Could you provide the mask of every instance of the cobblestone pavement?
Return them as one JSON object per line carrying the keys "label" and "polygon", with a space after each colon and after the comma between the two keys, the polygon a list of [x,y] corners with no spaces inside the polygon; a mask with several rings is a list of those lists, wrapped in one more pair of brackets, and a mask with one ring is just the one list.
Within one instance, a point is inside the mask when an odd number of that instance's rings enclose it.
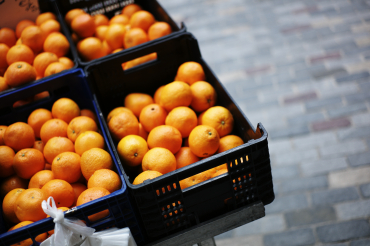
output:
{"label": "cobblestone pavement", "polygon": [[158,0],[178,24],[183,21],[198,40],[203,57],[226,87],[246,115],[255,126],[260,122],[265,126],[269,134],[269,144],[276,200],[266,207],[266,217],[215,237],[217,245],[266,246],[311,245],[359,246],[370,245],[370,72],[370,0],[184,0]]}

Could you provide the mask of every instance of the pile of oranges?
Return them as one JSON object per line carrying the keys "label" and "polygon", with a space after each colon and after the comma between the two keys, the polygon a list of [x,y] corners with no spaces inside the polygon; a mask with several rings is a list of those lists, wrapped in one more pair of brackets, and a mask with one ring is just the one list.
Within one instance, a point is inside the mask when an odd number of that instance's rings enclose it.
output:
{"label": "pile of oranges", "polygon": [[[119,15],[116,15],[110,19],[103,14],[99,14],[92,16],[81,9],[73,9],[67,12],[65,16],[65,20],[73,32],[71,37],[77,45],[77,50],[84,61],[89,61],[126,49],[169,34],[172,32],[171,27],[167,22],[157,22],[151,13],[142,9],[138,4],[131,4],[124,7]],[[152,54],[148,59],[154,59]]]}
{"label": "pile of oranges", "polygon": [[[245,143],[240,137],[232,134],[234,123],[233,115],[227,108],[217,105],[217,94],[213,86],[207,82],[203,68],[199,63],[191,61],[184,63],[179,67],[174,81],[158,88],[153,96],[142,93],[132,93],[127,95],[124,100],[124,107],[117,107],[110,112],[107,117],[108,128],[113,138],[118,142],[117,150],[124,167],[128,170],[139,173],[133,182],[134,185],[140,184],[145,180],[154,178],[186,166],[213,155],[233,148]],[[227,171],[226,163],[181,181],[179,186],[183,189],[219,175]]]}
{"label": "pile of oranges", "polygon": [[50,12],[46,12],[39,15],[34,22],[30,20],[23,20],[18,23],[15,30],[5,27],[0,29],[0,92],[10,88],[19,86],[23,84],[37,80],[73,67],[75,63],[65,55],[68,54],[70,46],[67,39],[60,31],[60,24],[54,14]]}
{"label": "pile of oranges", "polygon": [[[68,98],[61,98],[54,102],[51,111],[43,108],[36,109],[29,115],[27,123],[17,122],[8,126],[0,125],[0,176],[2,180],[0,184],[0,194],[3,199],[2,208],[5,221],[11,226],[10,231],[42,219],[47,218],[41,207],[42,200],[47,200],[49,196],[53,197],[57,207],[64,211],[68,209],[107,195],[121,188],[122,184],[119,175],[113,170],[114,166],[111,156],[105,149],[104,139],[100,133],[96,121],[96,116],[90,109],[82,109],[72,100]],[[88,217],[90,221],[95,221],[108,215],[109,211],[105,210]],[[39,243],[54,231],[39,235],[37,239]]]}

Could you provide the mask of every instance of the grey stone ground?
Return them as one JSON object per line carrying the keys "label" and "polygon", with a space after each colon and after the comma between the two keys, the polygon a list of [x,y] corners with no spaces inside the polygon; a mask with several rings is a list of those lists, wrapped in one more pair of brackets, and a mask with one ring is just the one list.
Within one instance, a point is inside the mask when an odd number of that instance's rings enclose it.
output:
{"label": "grey stone ground", "polygon": [[267,246],[310,245],[361,246],[370,245],[370,73],[370,0],[191,0],[158,0],[168,12],[179,24],[182,20],[199,41],[201,51],[204,58],[254,125],[261,121],[269,133],[269,143],[276,200],[266,207],[266,217],[216,237],[216,245]]}

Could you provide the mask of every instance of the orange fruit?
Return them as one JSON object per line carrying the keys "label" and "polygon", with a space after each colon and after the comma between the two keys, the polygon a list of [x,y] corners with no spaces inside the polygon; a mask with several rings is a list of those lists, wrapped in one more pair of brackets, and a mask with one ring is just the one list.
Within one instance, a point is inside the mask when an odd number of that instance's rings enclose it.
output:
{"label": "orange fruit", "polygon": [[12,148],[16,152],[22,149],[26,148],[30,148],[33,146],[35,139],[34,131],[33,131],[32,127],[25,123],[21,122],[17,122],[8,126],[3,137],[5,145],[6,145]]}
{"label": "orange fruit", "polygon": [[48,91],[44,91],[44,92],[39,93],[35,95],[34,95],[33,99],[34,101],[41,100],[41,99],[50,97],[50,93]]}
{"label": "orange fruit", "polygon": [[[9,231],[18,229],[18,228],[29,225],[33,223],[33,221],[22,221],[10,229]],[[35,237],[35,241],[40,243],[44,241],[47,237],[47,232],[40,234],[39,235]],[[27,239],[17,243],[16,245],[32,245],[33,243],[32,239],[30,238]]]}
{"label": "orange fruit", "polygon": [[52,171],[54,175],[55,179],[61,179],[67,181],[68,183],[72,183],[77,182],[80,178],[82,174],[81,171],[80,161],[81,157],[77,154],[73,152],[63,152],[55,157],[51,165]]}
{"label": "orange fruit", "polygon": [[139,131],[139,123],[137,119],[134,114],[124,111],[126,112],[121,112],[113,116],[108,123],[108,127],[110,132],[111,133],[113,138],[117,141],[119,141],[124,137],[128,135],[138,135]]}
{"label": "orange fruit", "polygon": [[45,144],[44,151],[44,156],[48,164],[49,163],[53,163],[54,158],[60,154],[64,152],[74,152],[75,149],[73,144],[72,141],[67,138],[63,137],[53,137]]}
{"label": "orange fruit", "polygon": [[[78,198],[76,205],[78,206],[94,200],[105,196],[110,194],[110,192],[104,188],[100,187],[94,187],[92,188],[86,189],[86,190],[82,192]],[[103,218],[109,215],[109,210],[107,209],[89,216],[88,217],[89,220],[91,221],[95,221]]]}
{"label": "orange fruit", "polygon": [[29,20],[22,20],[17,23],[15,33],[17,38],[20,38],[23,31],[26,27],[30,26],[34,26],[36,25],[33,21]]}
{"label": "orange fruit", "polygon": [[124,36],[123,43],[125,49],[130,48],[135,46],[146,42],[149,41],[148,37],[146,33],[143,29],[136,27],[135,28],[131,28]]}
{"label": "orange fruit", "polygon": [[75,147],[76,153],[80,155],[81,156],[84,152],[93,148],[97,148],[104,149],[105,144],[104,142],[104,138],[98,133],[94,131],[85,131],[78,136],[75,142]]}
{"label": "orange fruit", "polygon": [[11,47],[15,45],[17,39],[15,33],[12,29],[5,27],[4,27],[0,29],[0,43],[2,43],[8,46],[9,47]]}
{"label": "orange fruit", "polygon": [[190,86],[184,82],[179,81],[175,81],[163,86],[165,87],[161,90],[160,105],[162,106],[169,112],[173,109],[180,106],[188,106],[191,104],[192,96]]}
{"label": "orange fruit", "polygon": [[114,23],[110,25],[109,24],[108,28],[105,33],[105,39],[112,50],[114,50],[123,47],[123,39],[125,35],[126,31],[125,26],[121,24],[117,23]]}
{"label": "orange fruit", "polygon": [[28,188],[37,188],[41,189],[46,183],[55,178],[54,173],[50,170],[41,170],[33,175],[30,180],[28,186]]}
{"label": "orange fruit", "polygon": [[63,180],[59,179],[54,179],[49,181],[43,186],[41,190],[43,190],[46,194],[47,192],[47,197],[52,196],[54,199],[55,203],[57,207],[69,207],[73,204],[75,197],[74,191],[71,185],[67,182]]}
{"label": "orange fruit", "polygon": [[148,145],[145,139],[139,136],[135,135],[129,135],[127,136],[126,136],[120,140],[117,147],[117,151],[121,159],[125,165],[133,167],[136,166],[140,165],[145,154],[147,153],[148,149]]}
{"label": "orange fruit", "polygon": [[28,125],[29,125],[33,128],[35,136],[38,138],[40,138],[40,131],[43,124],[47,121],[52,119],[53,118],[51,113],[49,110],[41,108],[34,110],[29,116],[27,121]]}
{"label": "orange fruit", "polygon": [[41,189],[35,188],[31,188],[24,191],[19,195],[15,201],[14,206],[14,210],[17,217],[20,221],[37,221],[46,218],[46,215],[43,210],[41,206],[42,201],[46,200],[49,196],[46,191]]}
{"label": "orange fruit", "polygon": [[75,206],[78,198],[82,192],[86,190],[87,189],[86,185],[85,185],[81,183],[74,183],[72,184],[71,185],[74,190],[75,198],[75,199],[72,205],[73,206]]}
{"label": "orange fruit", "polygon": [[142,93],[131,93],[127,95],[124,100],[124,106],[131,110],[137,118],[138,116],[139,118],[141,110],[146,106],[153,103],[153,99],[150,95]]}
{"label": "orange fruit", "polygon": [[149,133],[147,142],[150,149],[157,147],[160,147],[165,148],[169,150],[174,154],[178,151],[180,150],[182,143],[182,138],[181,134],[175,127],[167,125],[162,125],[157,127],[156,127]]}
{"label": "orange fruit", "polygon": [[60,32],[61,27],[60,26],[59,22],[51,19],[46,21],[40,25],[40,28],[45,37],[46,37],[50,34],[54,32]]}
{"label": "orange fruit", "polygon": [[42,52],[36,56],[33,62],[33,65],[36,71],[37,75],[37,76],[44,77],[44,74],[46,69],[51,63],[58,62],[58,58],[54,53],[48,52]]}
{"label": "orange fruit", "polygon": [[109,21],[109,25],[117,23],[120,24],[125,25],[129,24],[129,19],[126,15],[120,14],[118,15],[116,15],[112,17]]}
{"label": "orange fruit", "polygon": [[82,116],[86,116],[92,119],[96,122],[98,121],[96,114],[91,110],[89,109],[83,109],[80,111],[81,115]]}
{"label": "orange fruit", "polygon": [[57,118],[62,120],[68,123],[74,118],[78,116],[80,116],[80,109],[78,105],[72,100],[68,98],[61,98],[54,102],[54,103],[51,111],[54,118]]}
{"label": "orange fruit", "polygon": [[176,170],[177,169],[181,168],[196,162],[200,160],[200,158],[194,154],[193,153],[189,147],[182,147],[175,155],[177,166]]}
{"label": "orange fruit", "polygon": [[109,21],[108,17],[104,16],[106,15],[100,14],[95,15],[93,16],[94,22],[96,27],[105,25],[109,25]]}
{"label": "orange fruit", "polygon": [[50,170],[51,172],[51,164],[46,163],[45,166],[44,170]]}
{"label": "orange fruit", "polygon": [[125,63],[123,63],[123,69],[126,70],[128,69],[150,61],[158,59],[157,58],[157,53],[153,53],[146,55],[129,61]]}
{"label": "orange fruit", "polygon": [[244,144],[244,141],[239,137],[235,135],[229,135],[222,137],[220,140],[220,145],[218,150],[217,153],[220,153],[236,147],[241,145]]}
{"label": "orange fruit", "polygon": [[189,146],[191,150],[196,156],[201,157],[208,157],[214,154],[218,150],[220,142],[220,138],[218,133],[213,127],[205,125],[197,125],[192,131],[189,136]]}
{"label": "orange fruit", "polygon": [[50,52],[55,54],[59,57],[62,57],[66,55],[69,51],[70,46],[68,41],[66,37],[62,34],[58,32],[55,32],[48,35],[43,44],[43,48],[45,52]]}
{"label": "orange fruit", "polygon": [[44,77],[46,77],[55,74],[59,73],[67,69],[66,65],[58,61],[59,62],[54,62],[48,65],[46,69],[45,68]]}
{"label": "orange fruit", "polygon": [[69,124],[67,130],[67,134],[69,139],[73,142],[75,142],[78,136],[82,133],[86,131],[93,131],[97,132],[98,130],[97,124],[96,124],[94,120],[86,116],[79,116],[74,118],[73,118],[71,122]]}
{"label": "orange fruit", "polygon": [[2,179],[0,185],[0,194],[2,199],[8,192],[9,192],[14,189],[18,188],[27,189],[28,185],[28,180],[23,179],[19,177],[16,175],[12,175],[12,176]]}
{"label": "orange fruit", "polygon": [[13,167],[13,161],[15,154],[14,150],[11,148],[7,146],[0,146],[0,178],[3,178],[8,177],[14,174],[15,173]]}
{"label": "orange fruit", "polygon": [[143,127],[141,123],[139,121],[139,131],[138,135],[142,137],[143,139],[147,140],[148,134],[148,133]]}
{"label": "orange fruit", "polygon": [[162,175],[164,175],[163,174],[157,171],[151,170],[146,170],[148,171],[144,171],[141,173],[134,179],[133,184],[136,185],[143,183],[144,181],[149,179],[153,179]]}
{"label": "orange fruit", "polygon": [[32,102],[32,98],[28,98],[24,100],[19,100],[17,101],[13,104],[13,108],[20,107]]}
{"label": "orange fruit", "polygon": [[43,153],[43,151],[45,144],[43,141],[39,140],[38,140],[34,142],[33,148],[38,150]]}
{"label": "orange fruit", "polygon": [[6,59],[8,51],[9,51],[9,47],[5,44],[4,43],[0,43],[0,68],[5,68],[5,70],[8,66],[7,59]]}
{"label": "orange fruit", "polygon": [[94,19],[91,15],[86,13],[82,13],[74,18],[71,23],[71,28],[79,37],[83,38],[92,37],[95,32],[95,24]]}
{"label": "orange fruit", "polygon": [[197,116],[193,110],[187,107],[181,106],[175,108],[169,112],[168,116],[166,117],[165,124],[171,126],[175,127],[176,129],[180,131],[181,135],[183,138],[188,137],[190,133],[197,125]]}
{"label": "orange fruit", "polygon": [[149,132],[154,128],[163,124],[164,126],[167,115],[168,115],[166,110],[161,106],[157,104],[149,104],[142,109],[139,118],[139,120],[146,132]]}
{"label": "orange fruit", "polygon": [[21,61],[26,62],[31,65],[33,64],[34,57],[34,53],[31,48],[24,44],[19,44],[21,45],[16,45],[11,47],[7,53],[7,55],[6,57],[8,65],[10,65],[16,62]]}
{"label": "orange fruit", "polygon": [[18,61],[20,62],[15,62],[10,65],[6,71],[4,75],[5,80],[8,85],[12,87],[16,87],[26,83],[31,82],[36,80],[36,72],[35,68],[26,62]]}
{"label": "orange fruit", "polygon": [[227,108],[220,106],[214,106],[205,111],[203,115],[199,118],[200,122],[199,123],[203,125],[207,125],[212,127],[216,129],[220,137],[227,135],[232,132],[234,123],[234,121],[233,117],[231,113]]}
{"label": "orange fruit", "polygon": [[107,55],[111,53],[112,51],[112,49],[109,45],[105,39],[102,43],[102,48],[104,52],[104,55]]}
{"label": "orange fruit", "polygon": [[66,23],[70,26],[73,19],[79,15],[84,14],[86,13],[81,9],[75,8],[77,9],[74,9],[70,10],[66,13],[65,18]]}
{"label": "orange fruit", "polygon": [[34,53],[36,53],[40,52],[43,48],[44,42],[46,37],[44,33],[39,26],[28,26],[22,31],[21,35],[20,39],[21,38],[23,44],[26,45],[32,49]]}
{"label": "orange fruit", "polygon": [[109,169],[100,169],[95,171],[91,177],[89,178],[87,186],[89,188],[97,187],[101,187],[106,189],[111,193],[120,189],[122,185],[119,175],[115,172]]}
{"label": "orange fruit", "polygon": [[136,12],[140,10],[142,10],[142,9],[139,5],[135,4],[130,4],[128,5],[127,5],[122,9],[121,14],[123,14],[127,16],[128,18],[132,18],[130,17]]}
{"label": "orange fruit", "polygon": [[107,121],[109,124],[109,122],[113,116],[114,116],[121,112],[125,112],[123,111],[133,114],[133,112],[129,109],[125,107],[117,107],[110,111],[107,117]]}
{"label": "orange fruit", "polygon": [[109,27],[106,25],[99,25],[101,26],[97,26],[95,32],[94,36],[98,38],[102,41],[106,40],[105,39],[105,36],[107,31]]}
{"label": "orange fruit", "polygon": [[217,98],[217,94],[215,90],[212,85],[207,82],[203,81],[198,81],[194,83],[190,86],[190,87],[192,94],[192,101],[190,106],[197,112],[202,112],[215,105],[216,103]]}
{"label": "orange fruit", "polygon": [[103,169],[112,169],[113,167],[113,161],[109,153],[106,151],[102,149],[97,148],[93,148],[91,149],[86,151],[82,154],[81,159],[81,169],[82,173],[86,180],[90,180],[88,179],[93,175],[96,170]]}
{"label": "orange fruit", "polygon": [[48,140],[54,137],[67,137],[67,132],[68,124],[62,120],[58,119],[52,119],[47,121],[42,125],[42,126],[40,130],[40,137],[43,142],[47,144]]}
{"label": "orange fruit", "polygon": [[86,61],[90,61],[96,59],[97,59],[106,55],[103,49],[102,43],[99,38],[93,37],[89,37],[84,39],[77,44],[77,49],[82,58]]}
{"label": "orange fruit", "polygon": [[[114,50],[113,49],[112,54],[115,53],[119,52],[123,50],[123,48],[119,48]],[[125,64],[124,62],[123,64]]]}
{"label": "orange fruit", "polygon": [[194,185],[198,184],[207,180],[211,178],[211,173],[207,171],[202,172],[192,176],[180,181],[180,185],[181,189],[184,189]]}
{"label": "orange fruit", "polygon": [[160,102],[160,100],[161,92],[164,87],[164,85],[160,86],[155,92],[153,97],[154,101],[154,103],[159,104]]}
{"label": "orange fruit", "polygon": [[51,12],[46,12],[39,14],[37,17],[35,22],[37,26],[39,26],[45,22],[49,20],[57,20],[57,17]]}
{"label": "orange fruit", "polygon": [[153,40],[167,35],[171,33],[172,31],[171,27],[168,23],[164,22],[157,22],[150,26],[150,27],[148,30],[148,36],[149,40]]}
{"label": "orange fruit", "polygon": [[[4,78],[2,77],[0,77],[0,92],[4,91],[8,89],[9,89],[9,87]],[[0,145],[1,143],[2,139],[1,141],[0,139]]]}
{"label": "orange fruit", "polygon": [[17,188],[10,191],[10,192],[6,194],[2,203],[2,209],[5,220],[6,220],[12,224],[16,224],[20,222],[20,221],[17,217],[14,210],[14,206],[15,202],[18,197],[25,189],[19,188]]}
{"label": "orange fruit", "polygon": [[139,10],[132,15],[130,19],[130,24],[131,28],[133,28],[137,27],[142,29],[146,32],[148,32],[149,27],[155,23],[155,19],[153,15],[149,12],[144,10]]}
{"label": "orange fruit", "polygon": [[59,62],[64,64],[67,68],[68,69],[73,68],[75,64],[74,63],[70,58],[66,57],[60,57],[58,60]]}
{"label": "orange fruit", "polygon": [[24,179],[29,179],[35,174],[40,171],[44,169],[45,165],[45,161],[44,158],[43,153],[36,149],[31,148],[27,148],[19,151],[15,154],[13,161],[13,168],[16,174],[20,177]]}
{"label": "orange fruit", "polygon": [[223,169],[218,170],[215,172],[214,173],[211,177],[212,178],[213,178],[220,175],[224,173],[227,173],[228,172],[227,168],[223,168]]}
{"label": "orange fruit", "polygon": [[142,161],[142,167],[143,171],[151,170],[152,171],[157,171],[163,174],[169,173],[170,172],[176,170],[176,159],[172,152],[167,149],[159,147],[157,147],[150,149],[144,156],[144,157]]}
{"label": "orange fruit", "polygon": [[7,128],[8,127],[4,125],[0,125],[0,145],[5,145],[3,137],[4,137],[5,132]]}
{"label": "orange fruit", "polygon": [[191,85],[196,82],[199,81],[205,81],[205,75],[204,71],[202,67],[199,63],[193,61],[189,61],[182,64],[178,69],[177,74],[176,76],[177,80],[185,82]]}

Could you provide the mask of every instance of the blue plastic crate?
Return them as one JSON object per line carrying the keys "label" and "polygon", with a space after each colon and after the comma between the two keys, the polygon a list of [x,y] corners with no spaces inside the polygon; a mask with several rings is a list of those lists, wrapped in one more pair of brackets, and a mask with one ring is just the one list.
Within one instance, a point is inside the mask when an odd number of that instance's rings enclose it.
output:
{"label": "blue plastic crate", "polygon": [[[26,122],[29,115],[32,111],[38,108],[45,108],[50,110],[54,102],[59,98],[66,97],[75,101],[81,109],[90,109],[98,115],[97,105],[94,101],[82,69],[74,69],[65,73],[49,78],[42,80],[38,83],[31,84],[23,87],[16,90],[8,91],[0,95],[0,125],[8,125],[19,121]],[[121,189],[101,198],[71,209],[65,212],[66,217],[75,217],[85,221],[87,225],[98,230],[102,230],[111,227],[129,227],[134,238],[138,245],[144,244],[144,238],[131,205],[125,181],[121,170],[114,155],[102,125],[101,119],[98,117],[98,124],[105,141],[106,149],[111,155],[115,165],[115,170],[120,176],[122,183]],[[43,219],[32,224],[7,233],[9,226],[5,224],[0,214],[0,245],[10,245],[29,238],[34,239],[38,235],[55,228],[52,218]],[[47,90],[51,96],[17,108],[13,108],[13,103],[18,100]],[[92,223],[88,219],[89,215],[105,210],[109,209],[110,213],[108,217]],[[39,244],[34,241],[35,245]]]}

